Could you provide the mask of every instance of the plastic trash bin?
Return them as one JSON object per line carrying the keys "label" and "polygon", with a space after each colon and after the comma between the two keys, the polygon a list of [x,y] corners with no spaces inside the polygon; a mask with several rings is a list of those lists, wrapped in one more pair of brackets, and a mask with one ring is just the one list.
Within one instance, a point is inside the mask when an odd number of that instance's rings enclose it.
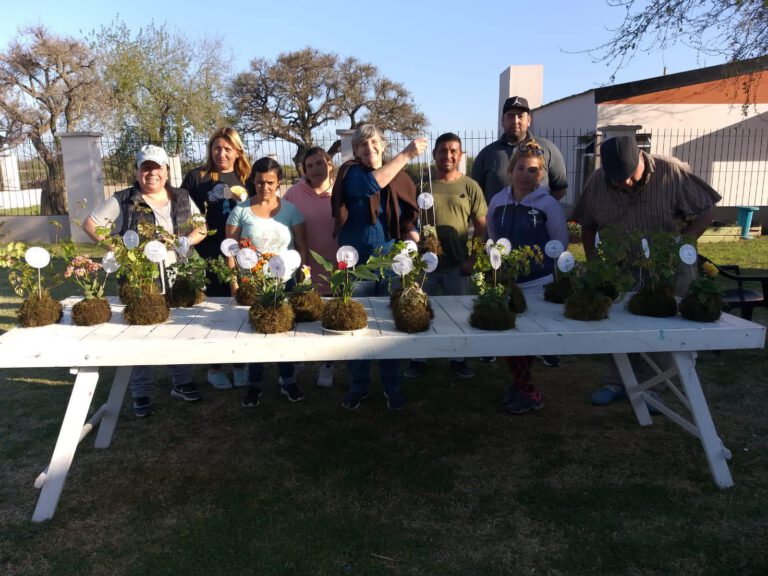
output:
{"label": "plastic trash bin", "polygon": [[751,224],[754,212],[759,211],[759,207],[749,206],[737,206],[738,210],[737,225],[741,227],[741,238],[746,239],[750,239],[749,231]]}

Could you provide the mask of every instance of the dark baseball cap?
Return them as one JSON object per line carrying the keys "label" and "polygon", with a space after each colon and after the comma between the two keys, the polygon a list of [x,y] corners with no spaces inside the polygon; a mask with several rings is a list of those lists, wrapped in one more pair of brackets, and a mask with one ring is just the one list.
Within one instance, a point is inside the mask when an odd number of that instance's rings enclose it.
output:
{"label": "dark baseball cap", "polygon": [[635,138],[627,136],[621,136],[608,139],[603,142],[600,147],[601,163],[602,168],[605,174],[611,181],[622,182],[628,179],[635,171],[639,164],[639,150]]}
{"label": "dark baseball cap", "polygon": [[527,99],[523,97],[517,96],[514,96],[507,98],[503,106],[502,114],[505,114],[508,110],[516,108],[524,109],[525,111],[530,112],[530,108]]}

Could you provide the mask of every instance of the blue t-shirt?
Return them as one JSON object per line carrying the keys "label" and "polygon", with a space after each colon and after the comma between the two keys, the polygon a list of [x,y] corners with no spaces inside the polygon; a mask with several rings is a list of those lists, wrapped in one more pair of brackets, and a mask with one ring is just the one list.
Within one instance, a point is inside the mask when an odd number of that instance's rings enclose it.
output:
{"label": "blue t-shirt", "polygon": [[364,263],[378,247],[387,248],[389,239],[387,238],[384,208],[388,200],[383,194],[380,200],[380,209],[375,223],[371,223],[369,198],[382,191],[371,172],[367,172],[358,166],[351,166],[344,178],[344,201],[348,211],[348,218],[339,232],[338,240],[340,245],[351,245],[359,252],[359,262]]}
{"label": "blue t-shirt", "polygon": [[240,237],[250,239],[258,251],[277,254],[293,247],[293,240],[292,227],[305,221],[303,216],[296,206],[288,201],[281,199],[279,212],[270,218],[262,218],[254,215],[250,208],[250,199],[237,205],[232,211],[227,221],[227,226],[237,226],[241,228]]}

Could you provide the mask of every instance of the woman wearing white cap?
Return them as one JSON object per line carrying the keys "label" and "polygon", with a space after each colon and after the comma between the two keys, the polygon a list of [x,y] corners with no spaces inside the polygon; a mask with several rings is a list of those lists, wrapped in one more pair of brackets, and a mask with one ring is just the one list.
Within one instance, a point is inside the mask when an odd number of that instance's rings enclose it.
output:
{"label": "woman wearing white cap", "polygon": [[[144,145],[136,156],[136,180],[132,186],[116,193],[93,211],[84,223],[83,229],[95,242],[103,239],[97,232],[97,228],[112,224],[112,235],[122,235],[129,230],[137,231],[139,222],[150,218],[154,224],[175,235],[187,226],[192,216],[200,212],[185,190],[173,188],[168,181],[169,161],[165,150],[159,146]],[[149,416],[155,411],[150,398],[154,379],[154,369],[149,366],[134,366],[131,375],[131,383],[134,413],[139,417]],[[189,401],[199,400],[200,396],[193,379],[192,366],[169,366],[172,379],[171,395]],[[206,237],[206,227],[193,227],[188,236],[192,244],[196,244]],[[169,257],[175,259],[174,250],[168,250]]]}

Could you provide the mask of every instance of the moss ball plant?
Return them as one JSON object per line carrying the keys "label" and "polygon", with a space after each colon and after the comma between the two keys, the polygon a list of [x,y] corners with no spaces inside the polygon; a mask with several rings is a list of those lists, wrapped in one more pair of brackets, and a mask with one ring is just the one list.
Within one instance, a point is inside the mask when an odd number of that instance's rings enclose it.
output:
{"label": "moss ball plant", "polygon": [[72,309],[72,319],[74,323],[79,326],[91,326],[101,324],[106,322],[112,317],[111,308],[108,302],[102,298],[91,298],[82,300],[76,303]]}
{"label": "moss ball plant", "polygon": [[508,305],[500,305],[499,303],[485,302],[479,302],[476,300],[468,322],[474,327],[485,330],[498,331],[508,330],[515,327],[516,315]]}
{"label": "moss ball plant", "polygon": [[628,303],[628,309],[632,314],[653,317],[668,317],[675,316],[677,312],[677,304],[674,294],[673,287],[668,285],[658,286],[655,290],[650,284],[646,284],[637,292],[631,297]]}
{"label": "moss ball plant", "polygon": [[159,289],[155,286],[151,286],[132,293],[130,300],[127,302],[124,311],[124,319],[127,324],[134,325],[147,325],[158,324],[166,321],[170,315],[170,311],[166,303],[165,295],[159,293]]}
{"label": "moss ball plant", "polygon": [[237,304],[244,306],[252,306],[258,299],[258,290],[255,284],[243,278],[239,282],[235,297]]}
{"label": "moss ball plant", "polygon": [[576,292],[568,296],[565,301],[564,314],[567,318],[584,321],[597,321],[607,318],[612,304],[613,300],[600,292]]}
{"label": "moss ball plant", "polygon": [[322,326],[328,329],[338,331],[348,331],[366,328],[368,324],[368,316],[364,307],[361,303],[351,299],[345,301],[341,299],[333,299],[326,302],[322,315]]}
{"label": "moss ball plant", "polygon": [[205,292],[190,285],[187,279],[183,277],[179,277],[171,288],[170,286],[166,293],[166,298],[168,306],[172,308],[183,307],[191,307],[197,304],[202,303],[205,299]]}
{"label": "moss ball plant", "polygon": [[544,286],[544,299],[549,302],[560,304],[563,304],[566,300],[573,292],[573,286],[570,277],[566,275],[560,275],[557,279],[549,283]]}
{"label": "moss ball plant", "polygon": [[285,300],[281,305],[275,307],[270,305],[265,306],[261,302],[257,302],[252,305],[249,310],[249,321],[251,326],[255,332],[266,334],[273,334],[287,331],[292,329],[294,324],[294,311],[290,304]]}
{"label": "moss ball plant", "polygon": [[701,300],[696,294],[689,294],[679,303],[679,310],[682,316],[687,319],[699,322],[716,322],[720,317],[722,309],[722,301],[719,295],[710,295]]}
{"label": "moss ball plant", "polygon": [[316,321],[320,319],[323,311],[324,305],[322,298],[318,293],[314,291],[308,292],[297,292],[289,294],[289,300],[294,312],[296,322],[309,322]]}
{"label": "moss ball plant", "polygon": [[25,327],[38,327],[58,323],[63,315],[62,304],[58,301],[53,299],[47,289],[39,293],[34,293],[24,300],[21,307],[17,312],[18,321],[20,326]]}
{"label": "moss ball plant", "polygon": [[408,333],[413,333],[422,332],[428,330],[430,326],[430,322],[434,314],[429,301],[427,294],[423,292],[418,285],[414,285],[406,291],[399,289],[399,296],[391,304],[393,316],[396,328],[401,331]]}

